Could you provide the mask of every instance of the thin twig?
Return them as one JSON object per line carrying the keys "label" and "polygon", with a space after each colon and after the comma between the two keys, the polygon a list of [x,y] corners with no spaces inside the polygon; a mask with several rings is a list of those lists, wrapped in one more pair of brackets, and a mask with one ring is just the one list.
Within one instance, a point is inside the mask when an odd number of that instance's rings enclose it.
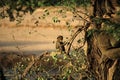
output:
{"label": "thin twig", "polygon": [[32,60],[28,65],[24,71],[21,77],[22,80],[30,70],[35,63],[36,61],[40,59],[40,60],[45,56],[49,54],[47,51],[46,53],[45,53],[38,55],[35,57],[32,56]]}
{"label": "thin twig", "polygon": [[23,53],[20,48],[17,44],[17,42],[14,35],[12,35],[12,37],[16,44],[16,47],[23,56]]}
{"label": "thin twig", "polygon": [[83,14],[89,18],[91,16],[86,14],[88,13],[85,13],[81,11],[78,11],[77,9],[72,13],[78,16],[78,18],[79,18],[88,23],[89,21],[84,18],[79,14],[77,13],[82,13]]}
{"label": "thin twig", "polygon": [[86,30],[90,25],[90,23],[88,23],[84,26],[79,28],[73,35],[69,43],[68,45],[67,43],[68,48],[67,46],[66,54],[69,55],[70,49],[72,44],[74,40],[77,36],[82,30]]}
{"label": "thin twig", "polygon": [[35,62],[34,57],[32,55],[32,60],[24,71],[22,75],[22,79],[25,75],[26,77],[26,75],[31,68]]}

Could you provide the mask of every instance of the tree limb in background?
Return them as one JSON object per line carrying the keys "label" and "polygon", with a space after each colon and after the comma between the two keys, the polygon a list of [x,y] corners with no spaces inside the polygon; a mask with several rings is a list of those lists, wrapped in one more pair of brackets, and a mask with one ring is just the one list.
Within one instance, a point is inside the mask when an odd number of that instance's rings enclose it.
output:
{"label": "tree limb in background", "polygon": [[72,44],[74,40],[81,31],[85,30],[89,27],[91,23],[86,23],[86,25],[81,27],[75,32],[67,45],[67,47],[66,54],[69,55],[70,49]]}
{"label": "tree limb in background", "polygon": [[108,15],[110,18],[112,13],[113,15],[115,12],[115,7],[112,3],[112,0],[91,0],[93,8],[93,16],[97,17],[95,16],[103,17],[103,15]]}

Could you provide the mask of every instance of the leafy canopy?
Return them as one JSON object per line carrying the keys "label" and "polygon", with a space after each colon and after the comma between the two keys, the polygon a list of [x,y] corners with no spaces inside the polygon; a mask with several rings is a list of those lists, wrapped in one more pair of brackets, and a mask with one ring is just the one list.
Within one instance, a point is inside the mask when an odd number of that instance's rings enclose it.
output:
{"label": "leafy canopy", "polygon": [[32,14],[34,10],[40,7],[51,6],[75,6],[86,5],[90,3],[90,0],[0,0],[0,10],[1,8],[0,13],[0,17],[2,18],[9,17],[10,19],[10,21],[14,21],[15,19],[15,15],[14,17],[13,12],[17,11],[15,12],[17,12],[17,17],[21,16],[20,13],[21,12],[23,12],[24,15],[25,13],[30,12]]}

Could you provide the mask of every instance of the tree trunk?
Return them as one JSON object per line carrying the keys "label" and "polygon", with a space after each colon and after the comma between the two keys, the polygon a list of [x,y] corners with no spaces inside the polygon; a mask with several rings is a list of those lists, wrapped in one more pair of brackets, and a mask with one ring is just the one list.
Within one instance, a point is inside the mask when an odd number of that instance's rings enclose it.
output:
{"label": "tree trunk", "polygon": [[96,40],[94,36],[87,38],[88,46],[88,51],[87,49],[88,53],[87,51],[87,57],[89,64],[88,70],[89,70],[95,79],[96,80],[102,80],[102,77],[101,72],[102,68],[99,63],[99,61],[101,57],[101,52],[100,52],[98,47],[96,45],[95,40]]}
{"label": "tree trunk", "polygon": [[[93,33],[93,35],[87,38],[88,48],[87,53],[87,57],[89,64],[88,70],[90,71],[93,76],[94,79],[97,80],[120,80],[120,59],[113,60],[106,57],[106,59],[105,57],[103,61],[102,58],[102,53],[99,48],[98,46],[97,39],[98,36],[97,35]],[[115,4],[118,0],[113,1],[115,0],[90,0],[92,1],[93,11],[92,16],[95,17],[103,18],[105,14],[106,15],[110,17],[111,18],[112,16],[110,15],[114,14],[115,9],[115,5],[114,2]],[[97,24],[98,23],[95,23],[95,27],[97,28],[101,26],[101,23]],[[103,40],[104,42],[104,39],[100,39]]]}
{"label": "tree trunk", "polygon": [[120,80],[120,76],[119,78],[120,74],[120,60],[112,60],[108,58],[107,57],[102,60],[102,61],[101,63],[101,58],[102,54],[98,46],[97,40],[96,42],[98,36],[93,34],[93,36],[89,37],[87,40],[88,44],[88,48],[87,57],[89,64],[88,70],[90,71],[93,76],[95,80]]}

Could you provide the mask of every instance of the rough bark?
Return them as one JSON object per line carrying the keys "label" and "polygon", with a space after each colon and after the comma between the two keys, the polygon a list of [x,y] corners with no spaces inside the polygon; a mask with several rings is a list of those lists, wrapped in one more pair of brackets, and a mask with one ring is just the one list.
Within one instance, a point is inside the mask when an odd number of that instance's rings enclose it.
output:
{"label": "rough bark", "polygon": [[[96,18],[96,16],[100,17],[104,17],[102,16],[105,15],[105,14],[109,16],[111,16],[111,14],[114,14],[115,10],[114,3],[113,5],[113,0],[91,0],[93,8],[93,16],[95,16]],[[115,1],[114,2],[115,4]]]}
{"label": "rough bark", "polygon": [[[87,56],[89,64],[88,70],[90,71],[93,76],[95,80],[120,80],[120,59],[114,59],[114,60],[107,57],[102,58],[104,57],[102,57],[103,53],[98,45],[99,44],[97,40],[97,39],[99,36],[97,35],[101,34],[99,32],[96,36],[96,33],[93,33],[93,35],[87,38],[88,48]],[[110,15],[114,14],[116,4],[118,0],[91,0],[92,2],[93,9],[93,13],[92,16],[94,17],[98,17],[103,18],[105,14],[106,15],[110,17],[108,18],[112,18],[112,16]],[[102,23],[97,24],[96,22],[95,25],[96,28],[101,27],[101,25]],[[101,42],[102,40],[104,44],[104,39],[107,39],[107,37],[103,37],[105,38],[101,38]]]}
{"label": "rough bark", "polygon": [[89,63],[89,65],[88,69],[92,74],[94,76],[95,80],[102,80],[101,77],[102,77],[101,74],[101,70],[102,70],[100,65],[99,62],[99,61],[101,57],[101,52],[100,52],[98,47],[96,45],[95,40],[96,40],[94,36],[87,38],[88,46],[87,58]]}
{"label": "rough bark", "polygon": [[89,64],[89,68],[88,69],[94,76],[95,80],[120,80],[120,60],[118,59],[114,59],[114,60],[107,57],[102,58],[104,57],[102,57],[103,53],[100,48],[99,44],[104,45],[108,45],[107,43],[103,44],[104,43],[99,43],[98,40],[98,38],[101,38],[101,41],[105,41],[105,39],[106,38],[106,40],[109,39],[105,37],[104,38],[99,36],[100,33],[93,33],[93,36],[92,36],[87,39],[88,45],[88,51],[87,55]]}

